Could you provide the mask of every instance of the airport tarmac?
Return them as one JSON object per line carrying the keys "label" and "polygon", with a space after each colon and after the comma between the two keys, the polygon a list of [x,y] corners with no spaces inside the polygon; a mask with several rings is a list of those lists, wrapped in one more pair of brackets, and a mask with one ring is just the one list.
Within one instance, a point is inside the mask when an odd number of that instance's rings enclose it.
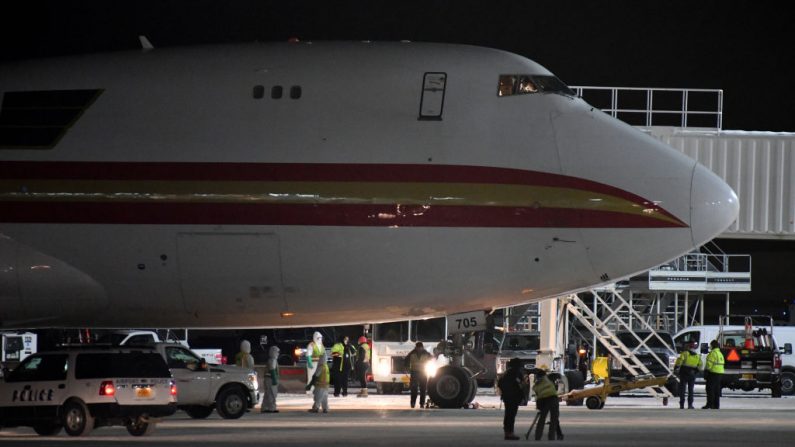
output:
{"label": "airport tarmac", "polygon": [[[476,400],[482,408],[453,410],[409,408],[409,395],[385,396],[372,394],[366,399],[356,398],[353,393],[344,398],[329,397],[330,410],[329,414],[312,414],[307,412],[312,402],[310,395],[282,394],[278,398],[280,414],[263,414],[253,411],[238,420],[223,420],[215,414],[204,420],[192,420],[183,411],[165,419],[150,436],[141,438],[130,437],[123,427],[100,427],[84,438],[71,438],[62,433],[55,437],[39,437],[29,428],[5,429],[0,432],[0,445],[27,446],[84,445],[89,446],[130,446],[143,444],[157,446],[329,446],[484,446],[536,443],[531,435],[528,442],[523,437],[535,414],[534,405],[520,408],[516,429],[522,437],[521,441],[504,441],[501,427],[503,414],[498,397],[489,390],[482,389]],[[566,439],[554,445],[601,446],[775,446],[792,445],[795,440],[795,398],[771,399],[768,394],[725,391],[720,410],[679,410],[677,399],[664,406],[661,401],[642,394],[609,398],[603,410],[589,410],[584,407],[561,406],[561,425]],[[704,405],[703,386],[697,386],[696,406]],[[539,443],[550,444],[546,437]]]}

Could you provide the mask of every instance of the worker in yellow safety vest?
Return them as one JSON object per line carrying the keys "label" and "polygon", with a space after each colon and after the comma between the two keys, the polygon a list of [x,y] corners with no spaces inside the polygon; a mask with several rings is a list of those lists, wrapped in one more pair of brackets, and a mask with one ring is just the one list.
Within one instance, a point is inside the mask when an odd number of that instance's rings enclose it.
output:
{"label": "worker in yellow safety vest", "polygon": [[549,441],[558,438],[563,441],[563,435],[560,428],[559,417],[559,398],[557,392],[557,387],[548,376],[545,366],[540,366],[531,371],[535,374],[535,382],[533,389],[536,399],[536,406],[540,413],[538,418],[535,435],[535,440],[540,440],[542,436],[545,423],[548,413],[550,416],[550,426],[548,436]]}
{"label": "worker in yellow safety vest", "polygon": [[332,379],[334,386],[334,396],[339,397],[341,392],[343,397],[347,396],[347,392],[349,376],[353,366],[353,362],[356,352],[354,348],[350,345],[348,336],[342,336],[338,343],[334,344],[331,350],[332,360]]}
{"label": "worker in yellow safety vest", "polygon": [[703,409],[719,409],[720,405],[721,382],[721,378],[724,372],[724,357],[720,349],[718,341],[714,340],[709,344],[711,349],[706,359],[705,370],[707,402]]}
{"label": "worker in yellow safety vest", "polygon": [[684,409],[685,399],[685,394],[687,391],[687,397],[688,409],[693,409],[695,377],[698,371],[702,369],[701,355],[698,352],[698,342],[694,341],[688,344],[687,348],[681,352],[675,363],[674,372],[679,376],[679,385],[678,389],[680,400],[680,409]]}

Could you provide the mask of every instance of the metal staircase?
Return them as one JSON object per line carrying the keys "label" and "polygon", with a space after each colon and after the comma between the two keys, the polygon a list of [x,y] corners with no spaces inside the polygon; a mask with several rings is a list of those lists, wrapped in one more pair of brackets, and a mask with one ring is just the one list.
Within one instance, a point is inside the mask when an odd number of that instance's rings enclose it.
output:
{"label": "metal staircase", "polygon": [[[609,294],[609,301],[601,296],[599,292],[591,290],[591,294],[606,315],[602,318],[595,313],[579,296],[573,295],[563,298],[568,311],[608,350],[614,361],[618,362],[632,377],[640,377],[653,375],[647,366],[635,354],[642,351],[646,354],[650,354],[664,369],[670,376],[671,372],[668,364],[650,349],[647,343],[655,337],[675,355],[673,348],[655,332],[655,330],[617,291],[605,289],[602,293]],[[639,343],[632,350],[624,344],[615,333],[619,330],[633,335]],[[665,387],[650,387],[645,390],[654,397],[666,399],[673,396]],[[634,332],[634,326],[650,333],[643,338]]]}

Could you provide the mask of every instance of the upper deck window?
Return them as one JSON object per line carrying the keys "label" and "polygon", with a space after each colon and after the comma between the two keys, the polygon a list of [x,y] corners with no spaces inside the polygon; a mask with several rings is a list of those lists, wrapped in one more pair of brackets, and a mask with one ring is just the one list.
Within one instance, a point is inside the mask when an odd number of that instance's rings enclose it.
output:
{"label": "upper deck window", "polygon": [[500,75],[499,79],[497,96],[501,97],[506,96],[530,94],[537,93],[556,93],[574,96],[575,93],[559,79],[553,76],[512,74],[514,75]]}

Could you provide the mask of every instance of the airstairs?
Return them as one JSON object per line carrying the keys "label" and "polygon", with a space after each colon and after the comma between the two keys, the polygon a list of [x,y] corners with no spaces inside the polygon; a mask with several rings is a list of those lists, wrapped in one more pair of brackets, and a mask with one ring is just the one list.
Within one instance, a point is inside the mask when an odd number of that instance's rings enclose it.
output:
{"label": "airstairs", "polygon": [[[613,361],[621,365],[631,376],[636,378],[653,375],[648,366],[636,355],[641,352],[650,356],[659,363],[667,374],[672,374],[669,364],[657,355],[648,344],[654,338],[670,351],[669,356],[675,356],[676,352],[670,344],[657,334],[653,327],[648,324],[643,316],[633,309],[629,302],[623,298],[617,290],[611,289],[598,292],[593,289],[590,293],[598,307],[606,310],[606,316],[600,317],[576,294],[570,295],[562,299],[568,311],[594,336],[596,341],[610,353]],[[664,387],[650,387],[644,389],[655,398],[669,398],[673,395]],[[615,333],[619,331],[629,333],[637,340],[637,346],[630,349]],[[648,335],[642,337],[635,332],[633,325],[647,331]]]}

